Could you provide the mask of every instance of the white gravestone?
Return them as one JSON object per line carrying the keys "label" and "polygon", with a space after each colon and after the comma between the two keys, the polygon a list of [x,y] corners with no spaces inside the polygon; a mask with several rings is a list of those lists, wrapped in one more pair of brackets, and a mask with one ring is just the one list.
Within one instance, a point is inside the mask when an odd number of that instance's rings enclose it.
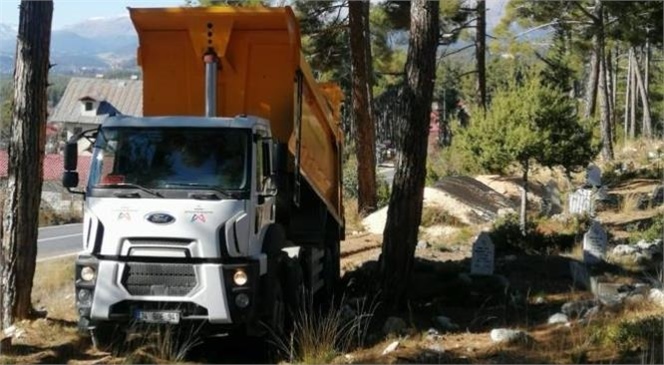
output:
{"label": "white gravestone", "polygon": [[606,253],[607,240],[607,236],[606,232],[602,226],[598,221],[593,221],[589,230],[589,231],[584,234],[583,245],[583,259],[586,264],[596,264],[603,261]]}
{"label": "white gravestone", "polygon": [[493,275],[494,271],[495,248],[488,233],[482,232],[477,238],[472,248],[471,270],[471,274],[476,275]]}
{"label": "white gravestone", "polygon": [[578,189],[569,195],[569,214],[585,214],[587,213],[591,215],[594,213],[593,204],[593,191],[590,189]]}
{"label": "white gravestone", "polygon": [[596,165],[592,164],[590,164],[586,170],[586,184],[595,187],[599,187],[602,185],[601,178],[602,173],[600,169]]}

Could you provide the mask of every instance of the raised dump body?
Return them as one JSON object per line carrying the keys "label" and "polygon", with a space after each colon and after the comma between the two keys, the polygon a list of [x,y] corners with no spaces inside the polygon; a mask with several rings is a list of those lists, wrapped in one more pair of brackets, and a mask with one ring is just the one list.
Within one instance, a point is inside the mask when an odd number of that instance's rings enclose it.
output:
{"label": "raised dump body", "polygon": [[201,116],[205,110],[205,54],[213,51],[218,59],[216,93],[216,116],[256,115],[269,121],[273,137],[279,142],[288,144],[290,155],[287,168],[292,172],[296,165],[298,127],[301,122],[300,172],[343,230],[341,167],[340,161],[343,141],[340,125],[341,90],[333,85],[318,85],[301,51],[299,26],[291,8],[235,7],[209,7],[205,8],[166,8],[130,9],[130,15],[139,36],[138,62],[143,72],[144,116]]}

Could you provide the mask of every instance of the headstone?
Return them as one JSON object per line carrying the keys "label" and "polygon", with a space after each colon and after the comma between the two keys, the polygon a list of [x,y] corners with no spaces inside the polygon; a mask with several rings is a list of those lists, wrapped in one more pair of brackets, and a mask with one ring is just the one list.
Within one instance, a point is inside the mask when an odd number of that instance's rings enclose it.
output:
{"label": "headstone", "polygon": [[602,185],[601,178],[602,173],[600,169],[596,165],[592,164],[590,164],[586,170],[586,184],[595,187],[599,187]]}
{"label": "headstone", "polygon": [[660,185],[656,186],[652,193],[651,200],[652,207],[653,206],[659,206],[663,204],[664,204],[664,185]]}
{"label": "headstone", "polygon": [[471,274],[476,275],[493,275],[494,271],[495,247],[488,233],[482,232],[477,238],[472,248],[471,270]]}
{"label": "headstone", "polygon": [[584,189],[580,188],[582,189],[578,189],[569,196],[569,214],[593,214],[593,200],[592,202],[593,191],[590,189]]}
{"label": "headstone", "polygon": [[602,226],[598,221],[593,221],[588,232],[585,233],[583,241],[583,259],[586,264],[596,264],[603,261],[606,253],[607,240],[607,236],[606,232]]}

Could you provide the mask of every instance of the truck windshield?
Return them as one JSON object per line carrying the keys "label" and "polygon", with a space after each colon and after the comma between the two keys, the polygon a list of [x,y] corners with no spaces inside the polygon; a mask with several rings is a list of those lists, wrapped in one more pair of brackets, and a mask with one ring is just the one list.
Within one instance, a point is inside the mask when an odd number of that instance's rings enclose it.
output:
{"label": "truck windshield", "polygon": [[194,189],[198,187],[220,190],[243,190],[249,188],[249,171],[250,131],[245,129],[217,128],[159,128],[110,127],[102,129],[97,138],[91,170],[89,186],[93,188],[105,187],[112,188],[132,188],[132,185],[152,189]]}

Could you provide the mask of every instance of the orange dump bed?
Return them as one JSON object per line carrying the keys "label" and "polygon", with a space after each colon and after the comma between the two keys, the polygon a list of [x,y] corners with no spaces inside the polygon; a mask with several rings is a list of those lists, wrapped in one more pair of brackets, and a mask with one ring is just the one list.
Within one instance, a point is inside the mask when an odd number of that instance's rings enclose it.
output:
{"label": "orange dump bed", "polygon": [[[203,56],[212,47],[219,60],[216,108],[217,116],[233,116],[244,114],[260,116],[270,121],[273,135],[281,143],[288,143],[291,154],[295,154],[296,123],[299,89],[302,94],[301,159],[301,173],[338,221],[343,225],[340,173],[340,157],[343,139],[340,127],[340,106],[342,95],[337,85],[318,85],[302,55],[298,22],[290,8],[208,7],[204,8],[168,8],[128,9],[139,37],[138,62],[143,72],[144,116],[187,115],[204,116],[205,104],[205,70]],[[298,88],[297,75],[300,75],[302,89]]]}

